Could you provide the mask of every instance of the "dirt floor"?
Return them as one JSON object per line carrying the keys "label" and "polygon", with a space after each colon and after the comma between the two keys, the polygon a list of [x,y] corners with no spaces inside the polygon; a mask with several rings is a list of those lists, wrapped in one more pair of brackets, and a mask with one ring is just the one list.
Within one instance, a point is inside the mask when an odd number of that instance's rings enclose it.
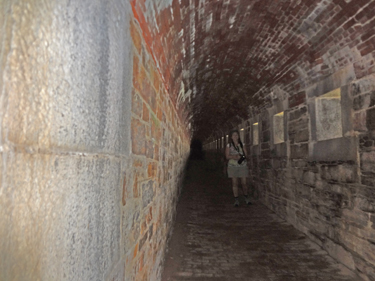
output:
{"label": "dirt floor", "polygon": [[169,242],[162,281],[182,281],[215,280],[220,281],[245,280],[270,281],[347,280],[362,280],[344,266],[338,263],[300,232],[277,216],[258,201],[253,199],[253,205],[249,206],[241,199],[241,204],[238,208],[233,206],[234,201],[231,189],[231,181],[224,176],[221,169],[216,165],[205,161],[194,160],[190,161],[184,186],[177,209],[177,216],[172,235]]}

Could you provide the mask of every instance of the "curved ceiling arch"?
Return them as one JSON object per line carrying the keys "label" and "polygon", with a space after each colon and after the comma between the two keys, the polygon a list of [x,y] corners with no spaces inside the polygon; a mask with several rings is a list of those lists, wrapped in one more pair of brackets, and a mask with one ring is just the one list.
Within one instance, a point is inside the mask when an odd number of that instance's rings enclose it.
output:
{"label": "curved ceiling arch", "polygon": [[271,93],[274,88],[291,95],[341,69],[365,59],[373,58],[375,42],[375,0],[203,0],[131,0],[133,12],[140,25],[145,39],[174,102],[179,109],[182,117],[191,124],[194,136],[204,139],[233,117],[246,118],[253,112],[269,106],[271,102]]}

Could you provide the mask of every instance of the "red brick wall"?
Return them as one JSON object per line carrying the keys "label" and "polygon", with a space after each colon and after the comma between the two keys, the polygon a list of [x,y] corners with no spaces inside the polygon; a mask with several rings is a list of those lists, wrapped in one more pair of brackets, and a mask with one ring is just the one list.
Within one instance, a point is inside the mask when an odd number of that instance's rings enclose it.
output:
{"label": "red brick wall", "polygon": [[155,63],[154,56],[144,39],[145,35],[139,25],[137,19],[132,19],[130,24],[131,28],[130,32],[133,43],[133,79],[132,98],[131,133],[132,164],[128,168],[127,173],[124,177],[124,181],[122,201],[124,214],[123,223],[123,232],[125,252],[127,253],[125,267],[125,280],[156,280],[160,277],[167,237],[172,225],[175,214],[175,208],[180,189],[184,166],[189,152],[189,135],[171,100],[170,94]]}

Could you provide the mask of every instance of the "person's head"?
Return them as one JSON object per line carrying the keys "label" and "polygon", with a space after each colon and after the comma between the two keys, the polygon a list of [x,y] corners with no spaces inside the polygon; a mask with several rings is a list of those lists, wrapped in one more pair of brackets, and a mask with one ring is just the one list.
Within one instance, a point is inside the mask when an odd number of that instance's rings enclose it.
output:
{"label": "person's head", "polygon": [[232,130],[229,135],[230,136],[230,140],[232,143],[236,142],[241,143],[239,131],[237,130]]}

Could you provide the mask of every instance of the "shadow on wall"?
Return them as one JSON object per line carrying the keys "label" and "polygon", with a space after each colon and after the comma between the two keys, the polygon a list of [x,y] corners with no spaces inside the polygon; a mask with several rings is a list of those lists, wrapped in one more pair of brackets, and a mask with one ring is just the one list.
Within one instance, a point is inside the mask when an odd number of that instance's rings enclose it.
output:
{"label": "shadow on wall", "polygon": [[202,143],[199,139],[193,139],[191,142],[190,149],[190,153],[189,160],[204,160],[205,152],[204,154]]}

